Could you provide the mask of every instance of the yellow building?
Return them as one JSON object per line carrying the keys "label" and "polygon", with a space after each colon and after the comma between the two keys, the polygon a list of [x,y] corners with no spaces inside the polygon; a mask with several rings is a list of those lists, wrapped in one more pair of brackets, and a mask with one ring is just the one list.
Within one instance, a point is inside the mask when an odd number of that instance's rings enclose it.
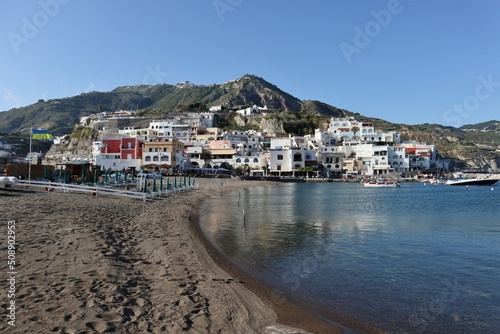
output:
{"label": "yellow building", "polygon": [[211,127],[213,128],[208,128],[207,127],[206,132],[197,134],[196,137],[196,141],[199,142],[210,142],[216,140],[222,132],[222,129],[215,127]]}
{"label": "yellow building", "polygon": [[155,168],[156,170],[167,169],[174,171],[181,163],[184,153],[184,144],[176,139],[175,137],[155,137],[143,142],[142,159],[143,168]]}

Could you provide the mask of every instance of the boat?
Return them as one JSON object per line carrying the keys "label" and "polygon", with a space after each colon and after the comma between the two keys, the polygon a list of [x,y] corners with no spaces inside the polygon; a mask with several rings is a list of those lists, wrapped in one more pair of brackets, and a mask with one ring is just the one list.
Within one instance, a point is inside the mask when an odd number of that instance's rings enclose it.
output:
{"label": "boat", "polygon": [[498,179],[490,178],[468,178],[463,175],[464,174],[460,172],[458,173],[454,173],[453,175],[454,179],[450,179],[446,181],[445,185],[452,185],[454,186],[459,185],[463,186],[480,185],[492,185],[499,181]]}
{"label": "boat", "polygon": [[463,186],[480,185],[492,185],[499,181],[498,179],[458,179],[456,180],[447,180],[445,184],[448,185],[455,186],[459,185]]}
{"label": "boat", "polygon": [[7,175],[0,175],[0,188],[5,188],[12,187],[17,183],[18,179],[15,177],[14,177]]}
{"label": "boat", "polygon": [[398,182],[388,181],[381,179],[379,179],[375,181],[363,181],[362,183],[365,188],[390,188],[399,187],[400,185]]}
{"label": "boat", "polygon": [[425,184],[431,184],[433,185],[444,184],[444,180],[440,179],[433,178],[435,179],[425,179],[420,182],[423,182]]}

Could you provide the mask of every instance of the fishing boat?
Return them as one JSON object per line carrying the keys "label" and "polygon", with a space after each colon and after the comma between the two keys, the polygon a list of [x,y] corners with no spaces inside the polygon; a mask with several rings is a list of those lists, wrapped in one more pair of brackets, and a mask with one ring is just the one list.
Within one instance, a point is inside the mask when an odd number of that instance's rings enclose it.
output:
{"label": "fishing boat", "polygon": [[398,182],[388,181],[381,179],[379,179],[375,181],[363,181],[362,183],[365,188],[392,188],[399,187],[400,185]]}

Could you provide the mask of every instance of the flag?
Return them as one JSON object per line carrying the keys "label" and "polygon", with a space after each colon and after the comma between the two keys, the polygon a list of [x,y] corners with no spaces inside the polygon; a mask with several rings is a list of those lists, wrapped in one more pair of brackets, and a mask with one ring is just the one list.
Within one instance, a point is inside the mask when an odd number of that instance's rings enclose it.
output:
{"label": "flag", "polygon": [[48,130],[36,129],[32,129],[32,135],[34,140],[48,140],[52,139],[52,135],[51,134]]}

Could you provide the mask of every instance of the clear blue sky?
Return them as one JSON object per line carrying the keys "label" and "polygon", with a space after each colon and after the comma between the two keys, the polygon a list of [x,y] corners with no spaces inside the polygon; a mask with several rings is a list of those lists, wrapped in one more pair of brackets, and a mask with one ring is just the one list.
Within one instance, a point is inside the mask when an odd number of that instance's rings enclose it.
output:
{"label": "clear blue sky", "polygon": [[500,2],[496,0],[473,1],[459,0],[395,0],[387,1],[361,0],[275,1],[253,0],[151,0],[147,1],[107,0],[46,0],[34,1],[2,0],[0,4],[1,17],[0,28],[2,60],[0,70],[0,111],[27,105],[42,99],[62,98],[90,91],[107,91],[125,85],[189,82],[200,84],[223,83],[248,73],[260,76],[300,99],[315,99],[365,115],[407,124],[430,123],[457,126],[500,118]]}

